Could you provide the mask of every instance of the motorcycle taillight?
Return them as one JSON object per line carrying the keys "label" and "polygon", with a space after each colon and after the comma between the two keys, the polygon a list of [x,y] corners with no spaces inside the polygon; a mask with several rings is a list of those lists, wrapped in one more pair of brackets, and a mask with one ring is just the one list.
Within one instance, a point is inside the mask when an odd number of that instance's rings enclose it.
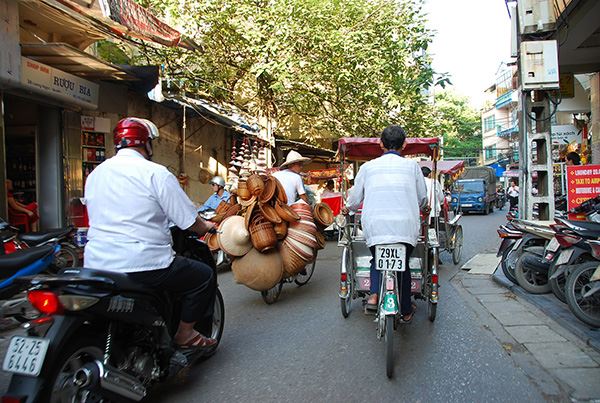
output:
{"label": "motorcycle taillight", "polygon": [[28,299],[34,308],[40,312],[44,314],[49,315],[59,314],[63,312],[63,307],[57,295],[51,291],[43,290],[33,290],[28,292]]}

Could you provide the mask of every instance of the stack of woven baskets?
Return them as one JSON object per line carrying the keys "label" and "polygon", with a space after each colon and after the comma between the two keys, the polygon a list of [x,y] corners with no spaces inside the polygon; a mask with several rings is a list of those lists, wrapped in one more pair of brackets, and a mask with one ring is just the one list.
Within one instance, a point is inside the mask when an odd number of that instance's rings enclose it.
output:
{"label": "stack of woven baskets", "polygon": [[229,204],[221,209],[222,217],[217,235],[209,236],[206,242],[213,251],[216,246],[232,257],[232,271],[237,282],[259,291],[269,290],[284,278],[296,275],[310,262],[315,258],[316,250],[321,249],[326,245],[322,230],[333,222],[333,214],[328,205],[320,203],[313,208],[302,201],[288,206],[286,195],[282,185],[275,177],[252,174],[245,180],[239,179],[237,192],[238,204]]}

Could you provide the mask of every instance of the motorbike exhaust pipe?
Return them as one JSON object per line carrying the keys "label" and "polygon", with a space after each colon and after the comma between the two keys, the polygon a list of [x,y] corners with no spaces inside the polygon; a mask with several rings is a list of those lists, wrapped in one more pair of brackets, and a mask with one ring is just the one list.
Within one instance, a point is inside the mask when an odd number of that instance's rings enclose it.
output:
{"label": "motorbike exhaust pipe", "polygon": [[145,397],[147,392],[145,387],[134,377],[115,368],[105,365],[101,362],[97,360],[87,364],[76,372],[73,378],[73,383],[80,388],[91,388],[97,387],[122,397],[136,401],[140,401]]}

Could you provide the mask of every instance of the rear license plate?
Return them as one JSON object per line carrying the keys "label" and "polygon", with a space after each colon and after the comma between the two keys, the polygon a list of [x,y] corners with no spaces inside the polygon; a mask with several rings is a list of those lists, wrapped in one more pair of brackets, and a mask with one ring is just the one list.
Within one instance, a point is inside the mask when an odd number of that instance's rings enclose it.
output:
{"label": "rear license plate", "polygon": [[21,374],[31,376],[38,376],[41,370],[49,343],[49,339],[16,336],[11,339],[3,364],[3,370],[8,372]]}
{"label": "rear license plate", "polygon": [[388,245],[376,245],[376,269],[383,271],[385,270],[390,271],[406,271],[406,247],[402,244],[390,244]]}
{"label": "rear license plate", "polygon": [[556,238],[554,236],[551,241],[549,243],[546,248],[546,253],[551,252],[551,253],[555,253],[558,249],[560,245]]}
{"label": "rear license plate", "polygon": [[472,204],[462,204],[462,207],[472,207]]}
{"label": "rear license plate", "polygon": [[556,266],[568,263],[573,253],[573,249],[566,249],[562,251],[557,259],[555,264]]}

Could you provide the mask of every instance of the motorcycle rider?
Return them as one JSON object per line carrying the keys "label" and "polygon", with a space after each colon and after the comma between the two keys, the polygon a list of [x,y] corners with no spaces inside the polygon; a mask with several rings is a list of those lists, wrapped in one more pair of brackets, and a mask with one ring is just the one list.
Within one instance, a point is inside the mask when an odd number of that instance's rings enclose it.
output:
{"label": "motorcycle rider", "polygon": [[125,272],[133,279],[154,288],[165,289],[181,297],[181,320],[173,341],[181,348],[205,348],[216,344],[216,340],[203,336],[194,329],[195,323],[206,317],[213,308],[216,289],[216,279],[211,268],[205,263],[174,255],[169,227],[170,223],[203,235],[214,225],[199,217],[194,205],[181,188],[175,176],[165,167],[150,161],[153,153],[152,140],[159,136],[158,128],[151,122],[145,119],[129,117],[119,121],[113,131],[116,155],[99,165],[88,177],[85,186],[85,202],[88,211],[90,226],[84,254],[85,266],[94,269]]}
{"label": "motorcycle rider", "polygon": [[[390,126],[382,131],[380,145],[384,152],[382,156],[363,164],[356,177],[345,208],[341,211],[345,214],[349,211],[357,211],[363,204],[361,221],[364,237],[373,257],[371,261],[371,294],[367,301],[367,309],[377,310],[378,296],[381,278],[379,271],[375,269],[375,247],[380,244],[403,243],[406,247],[406,261],[407,263],[417,242],[420,230],[420,208],[426,211],[428,202],[425,180],[417,162],[402,157],[400,153],[404,146],[406,135],[404,130],[399,126]],[[415,308],[411,303],[411,285],[410,270],[400,271],[400,308],[403,321],[407,323],[412,320]]]}
{"label": "motorcycle rider", "polygon": [[212,187],[214,192],[205,202],[202,206],[199,207],[198,212],[202,212],[209,209],[216,210],[219,204],[223,201],[228,202],[230,198],[230,193],[225,190],[225,180],[220,176],[214,176],[209,183]]}

